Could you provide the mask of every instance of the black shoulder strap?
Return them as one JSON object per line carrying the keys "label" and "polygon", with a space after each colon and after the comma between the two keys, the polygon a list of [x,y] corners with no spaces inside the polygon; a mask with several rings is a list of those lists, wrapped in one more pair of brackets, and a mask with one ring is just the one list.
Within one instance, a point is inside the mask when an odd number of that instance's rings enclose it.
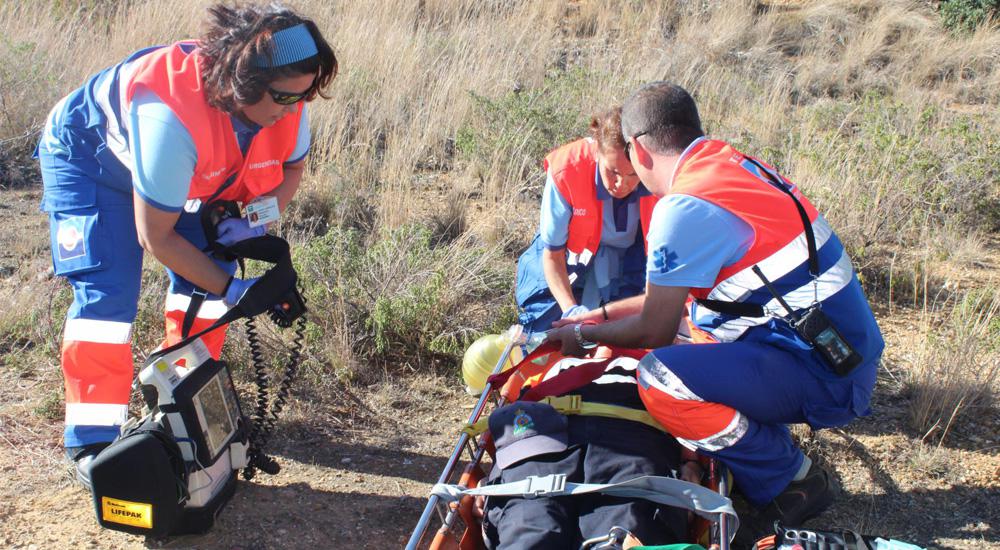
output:
{"label": "black shoulder strap", "polygon": [[703,299],[697,299],[698,304],[721,314],[743,317],[763,317],[765,313],[762,305],[742,302],[730,302],[718,300]]}
{"label": "black shoulder strap", "polygon": [[190,297],[190,301],[182,322],[181,335],[182,339],[187,338],[193,325],[199,311],[202,305],[206,300],[207,296],[207,291],[198,287],[195,287]]}
{"label": "black shoulder strap", "polygon": [[789,196],[794,202],[803,224],[807,242],[808,250],[809,272],[816,279],[819,275],[819,271],[818,256],[815,237],[810,220],[802,204],[795,196],[786,184],[773,173],[753,158],[746,156],[746,160],[755,165],[767,178],[771,185]]}
{"label": "black shoulder strap", "polygon": [[[815,236],[811,223],[803,205],[795,196],[786,183],[755,159],[745,155],[746,160],[756,166],[771,185],[789,196],[793,201],[802,221],[807,242],[809,271],[814,279],[819,277],[819,268],[818,255]],[[697,303],[719,313],[743,317],[761,317],[765,315],[762,305],[737,302],[730,302],[718,300],[698,299]],[[780,296],[776,294],[759,269],[755,269],[771,293],[780,300]]]}

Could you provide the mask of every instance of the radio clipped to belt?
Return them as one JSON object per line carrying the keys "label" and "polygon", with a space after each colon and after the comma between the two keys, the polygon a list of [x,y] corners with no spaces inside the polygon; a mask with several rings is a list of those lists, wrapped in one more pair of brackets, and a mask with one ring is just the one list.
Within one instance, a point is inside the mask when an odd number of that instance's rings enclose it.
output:
{"label": "radio clipped to belt", "polygon": [[[274,475],[281,467],[263,452],[296,374],[305,327],[305,302],[297,288],[297,274],[292,266],[288,243],[279,237],[267,235],[244,240],[219,251],[238,259],[254,259],[274,264],[223,317],[201,332],[185,337],[181,342],[151,354],[138,374],[146,414],[123,425],[122,435],[95,459],[91,472],[94,503],[99,522],[105,528],[155,537],[206,532],[235,491],[237,472],[243,470],[244,479],[252,479],[257,469]],[[200,336],[243,318],[247,319],[247,333],[255,371],[256,389],[254,411],[250,417],[243,414],[227,363],[213,359]],[[253,318],[264,312],[281,328],[291,327],[298,319],[287,366],[278,386],[272,393]]]}

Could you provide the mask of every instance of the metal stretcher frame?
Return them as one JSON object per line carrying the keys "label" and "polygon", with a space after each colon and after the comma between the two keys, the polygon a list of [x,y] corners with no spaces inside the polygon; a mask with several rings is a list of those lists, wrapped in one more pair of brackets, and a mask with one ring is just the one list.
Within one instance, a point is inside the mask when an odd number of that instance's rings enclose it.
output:
{"label": "metal stretcher frame", "polygon": [[[440,549],[447,538],[458,536],[452,531],[461,515],[458,503],[448,504],[441,501],[438,496],[431,494],[405,548],[409,550],[417,550],[421,548],[435,511],[442,522],[429,546],[432,549]],[[462,432],[437,482],[441,484],[459,483],[471,474],[471,469],[478,468],[488,446],[492,444],[488,432],[473,438]],[[507,344],[491,375],[501,373],[515,351],[527,341],[521,325],[512,325],[506,333]],[[506,404],[506,400],[488,381],[468,419],[468,424],[475,424],[480,418],[491,400],[496,408]],[[730,550],[729,519],[723,514],[716,528],[710,529],[710,549]],[[712,459],[709,463],[709,478],[717,480],[718,492],[724,495],[729,494],[728,477],[722,464]],[[463,452],[467,453],[468,462],[461,479],[456,479],[456,474],[460,471],[458,467]]]}

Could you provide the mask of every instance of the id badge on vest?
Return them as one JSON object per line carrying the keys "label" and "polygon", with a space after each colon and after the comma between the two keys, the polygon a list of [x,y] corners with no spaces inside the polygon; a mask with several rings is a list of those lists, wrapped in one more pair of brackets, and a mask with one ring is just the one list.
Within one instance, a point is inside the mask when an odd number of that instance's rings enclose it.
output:
{"label": "id badge on vest", "polygon": [[256,227],[277,221],[280,217],[280,212],[277,198],[273,196],[261,196],[246,204],[246,217],[250,227]]}

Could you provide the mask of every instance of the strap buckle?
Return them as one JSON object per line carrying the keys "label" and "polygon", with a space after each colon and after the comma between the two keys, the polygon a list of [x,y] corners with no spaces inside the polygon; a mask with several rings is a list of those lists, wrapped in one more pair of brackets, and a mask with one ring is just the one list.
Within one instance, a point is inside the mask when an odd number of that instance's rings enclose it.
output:
{"label": "strap buckle", "polygon": [[548,404],[564,415],[576,415],[581,413],[582,407],[582,399],[580,395],[565,395],[561,396],[547,396],[539,401]]}
{"label": "strap buckle", "polygon": [[551,474],[546,476],[529,476],[525,479],[527,486],[522,496],[526,499],[532,499],[548,495],[552,493],[563,493],[566,485],[566,474]]}

